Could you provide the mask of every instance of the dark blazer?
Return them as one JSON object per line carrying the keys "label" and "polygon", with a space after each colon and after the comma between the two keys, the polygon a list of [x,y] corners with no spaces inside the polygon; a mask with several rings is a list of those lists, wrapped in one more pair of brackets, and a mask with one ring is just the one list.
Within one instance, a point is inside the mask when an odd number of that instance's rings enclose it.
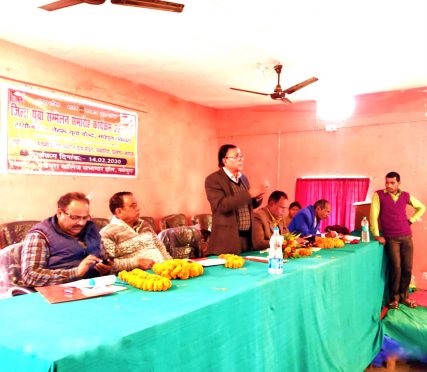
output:
{"label": "dark blazer", "polygon": [[[271,216],[266,206],[254,212],[253,216],[252,233],[252,242],[254,250],[261,250],[269,248],[269,242],[270,238],[273,233],[274,224]],[[278,224],[280,234],[284,234],[288,232],[288,230],[282,218]]]}
{"label": "dark blazer", "polygon": [[[256,198],[251,198],[249,192],[244,192],[234,193],[231,186],[231,181],[223,169],[221,169],[209,175],[205,180],[205,191],[212,210],[212,231],[208,243],[208,254],[213,254],[218,255],[222,253],[228,253],[237,254],[241,253],[238,225],[238,208],[247,204],[252,217],[252,210],[260,205],[263,199],[257,201]],[[240,179],[246,189],[249,190],[250,186],[247,177],[242,175]],[[252,233],[249,230],[249,239]]]}

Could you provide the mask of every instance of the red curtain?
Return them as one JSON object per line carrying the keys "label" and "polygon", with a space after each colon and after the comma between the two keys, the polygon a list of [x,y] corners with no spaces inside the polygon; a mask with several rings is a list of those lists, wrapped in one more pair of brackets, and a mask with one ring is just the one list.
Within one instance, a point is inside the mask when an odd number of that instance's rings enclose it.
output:
{"label": "red curtain", "polygon": [[322,221],[320,227],[322,232],[326,226],[338,224],[347,227],[350,231],[354,230],[355,218],[355,209],[352,203],[365,201],[369,187],[369,178],[334,178],[312,179],[304,179],[298,178],[296,181],[295,200],[300,202],[303,207],[314,204],[318,199],[325,199],[329,201],[331,205],[331,213],[330,217]]}

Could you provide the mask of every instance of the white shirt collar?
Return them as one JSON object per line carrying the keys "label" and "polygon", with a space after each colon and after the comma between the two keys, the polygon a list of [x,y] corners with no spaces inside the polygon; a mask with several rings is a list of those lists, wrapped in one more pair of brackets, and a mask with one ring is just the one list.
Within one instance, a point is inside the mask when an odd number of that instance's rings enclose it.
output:
{"label": "white shirt collar", "polygon": [[110,221],[111,224],[115,225],[119,225],[127,228],[128,229],[135,230],[125,222],[122,220],[113,215]]}
{"label": "white shirt collar", "polygon": [[241,175],[240,171],[237,176],[236,178],[226,167],[223,167],[224,172],[227,174],[227,175],[233,182],[238,183],[241,176]]}

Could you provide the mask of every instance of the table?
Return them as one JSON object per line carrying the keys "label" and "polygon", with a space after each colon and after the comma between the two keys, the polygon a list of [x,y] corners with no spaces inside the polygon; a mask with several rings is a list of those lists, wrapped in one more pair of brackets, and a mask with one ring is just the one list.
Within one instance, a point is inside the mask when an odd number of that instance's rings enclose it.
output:
{"label": "table", "polygon": [[383,295],[385,264],[383,250],[377,242],[354,244],[340,249],[318,251],[309,258],[294,259],[284,265],[284,275],[268,275],[266,263],[247,261],[242,269],[230,269],[220,266],[206,268],[204,276],[184,281],[173,281],[173,287],[166,292],[144,292],[133,288],[107,296],[59,304],[50,304],[38,293],[20,296],[0,301],[0,371],[7,371],[223,371],[364,371],[380,349],[383,337],[380,316]]}

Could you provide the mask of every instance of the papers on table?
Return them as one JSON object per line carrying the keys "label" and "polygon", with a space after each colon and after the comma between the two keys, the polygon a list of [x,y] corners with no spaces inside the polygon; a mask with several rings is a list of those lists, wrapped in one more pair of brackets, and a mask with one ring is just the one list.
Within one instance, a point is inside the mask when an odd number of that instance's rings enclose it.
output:
{"label": "papers on table", "polygon": [[360,241],[361,238],[359,236],[345,235],[345,237],[344,237],[346,242],[350,242],[354,240],[356,240]]}
{"label": "papers on table", "polygon": [[226,260],[225,259],[215,258],[202,258],[198,259],[193,259],[188,261],[192,262],[190,261],[196,262],[200,264],[205,267],[212,266],[222,265],[225,264]]}
{"label": "papers on table", "polygon": [[59,285],[40,287],[34,288],[50,303],[57,303],[73,301],[112,294],[113,293],[127,289],[125,286],[114,285],[116,279],[115,275],[111,275],[102,277],[90,279],[84,279]]}
{"label": "papers on table", "polygon": [[83,279],[68,283],[62,284],[62,286],[72,287],[77,288],[98,288],[108,286],[114,284],[116,280],[116,276],[114,275],[106,275],[108,276],[104,276],[95,278],[87,279]]}

